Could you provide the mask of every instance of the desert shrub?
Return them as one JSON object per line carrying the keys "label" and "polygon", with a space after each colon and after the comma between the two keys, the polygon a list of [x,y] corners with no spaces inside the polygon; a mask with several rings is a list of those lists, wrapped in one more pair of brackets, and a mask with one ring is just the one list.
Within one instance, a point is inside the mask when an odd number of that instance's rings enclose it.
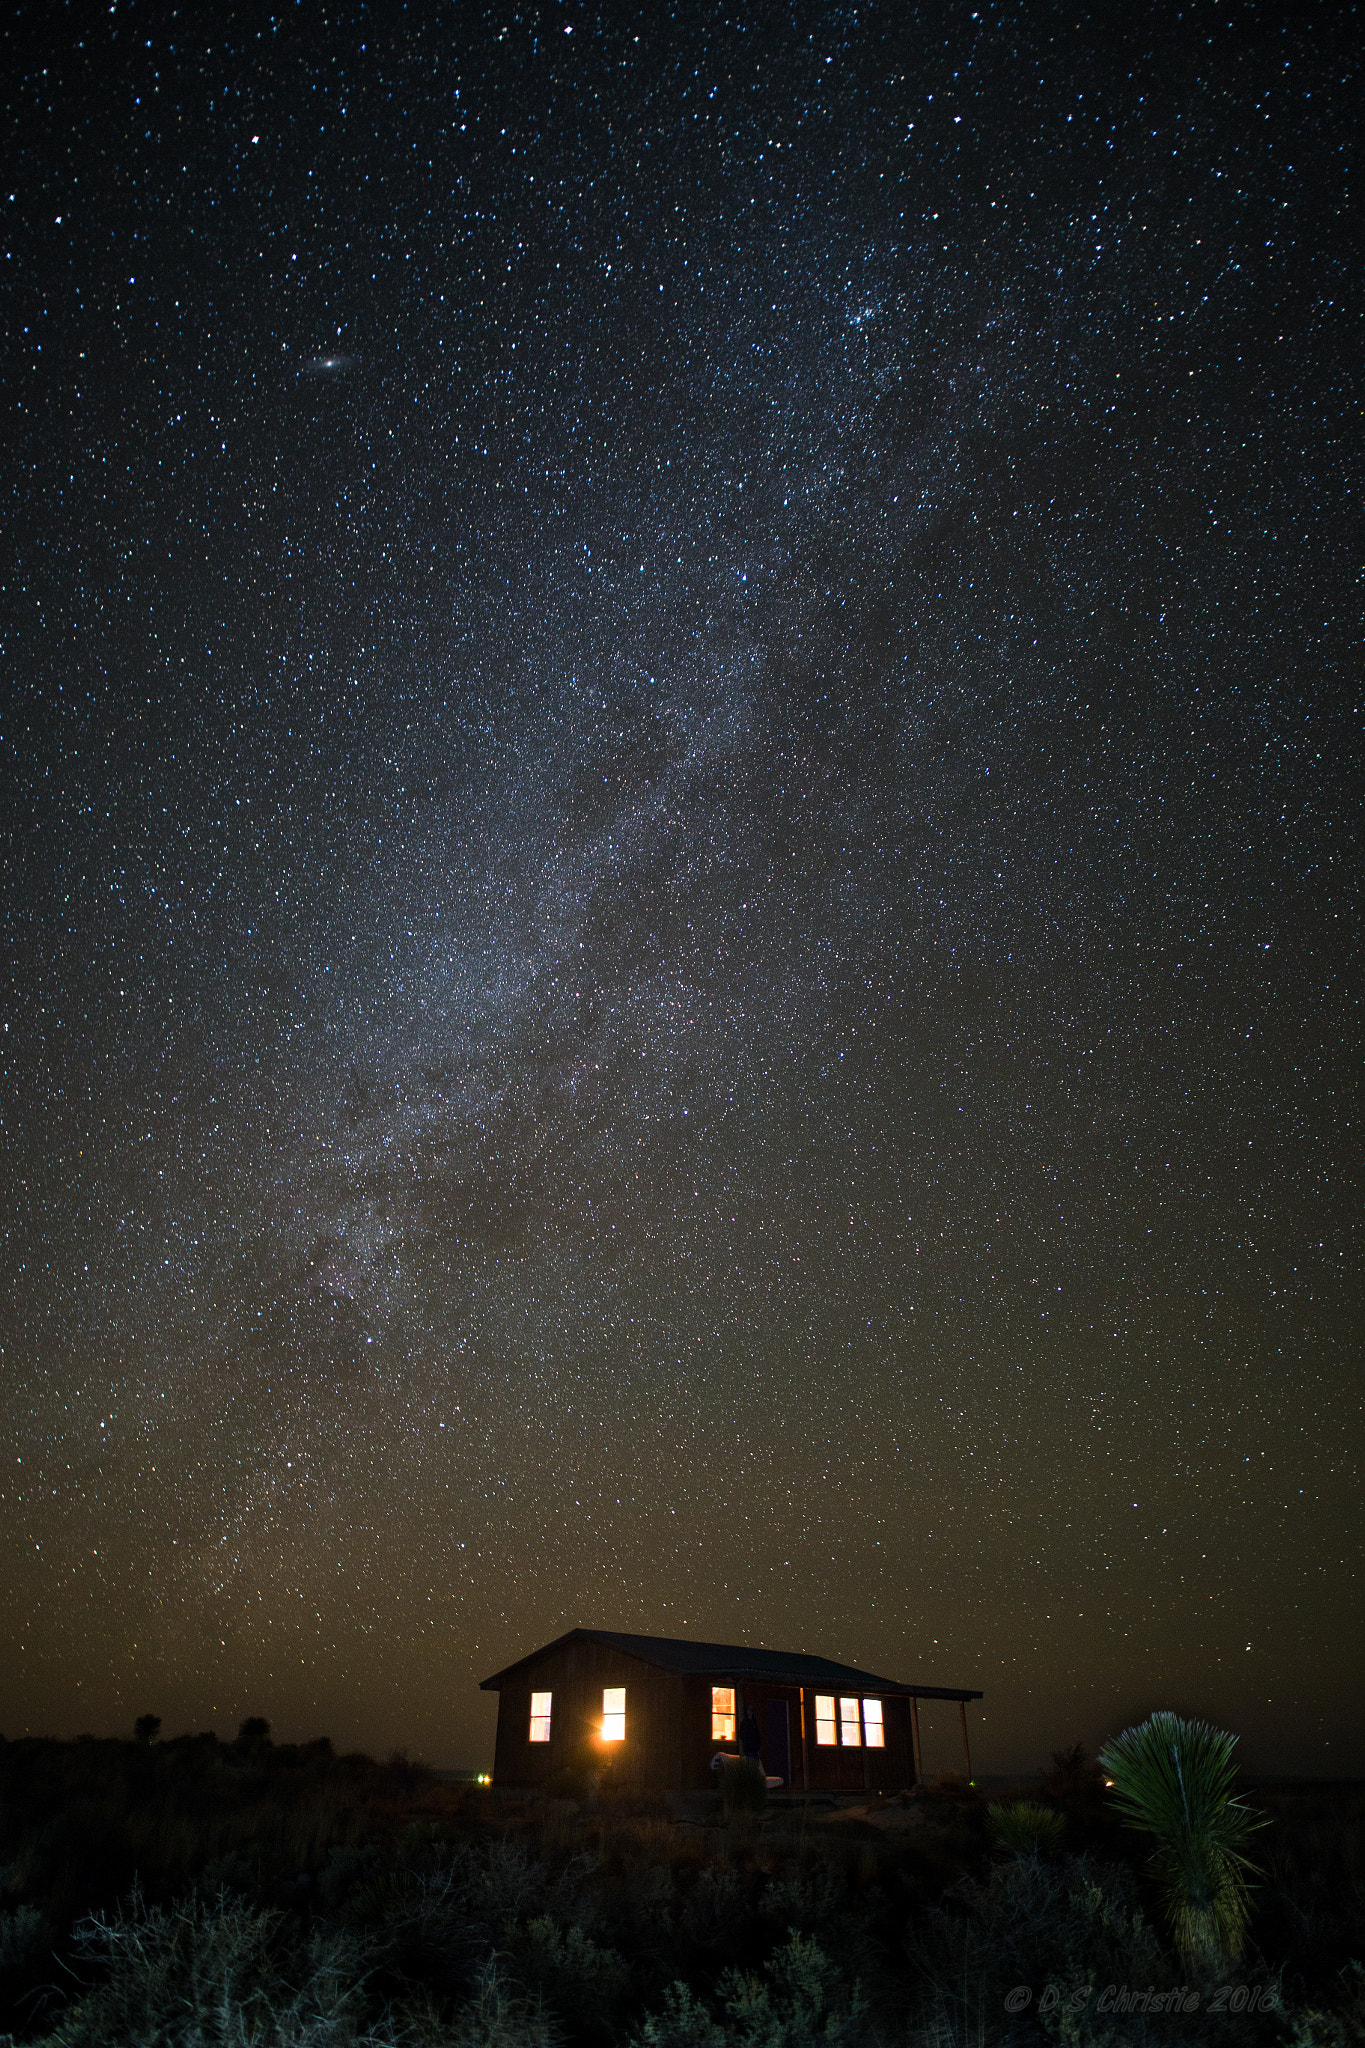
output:
{"label": "desert shrub", "polygon": [[1310,1985],[1336,1985],[1340,1971],[1365,1952],[1365,1788],[1336,1786],[1292,1791],[1264,1788],[1259,1796],[1273,1823],[1264,1840],[1265,1882],[1257,1888],[1254,1930],[1258,1944],[1278,1961],[1294,1998],[1308,1995]]}
{"label": "desert shrub", "polygon": [[827,1953],[837,1954],[845,1971],[871,1981],[886,1967],[885,1918],[888,1900],[878,1884],[856,1882],[848,1867],[840,1862],[822,1860],[805,1867],[790,1864],[773,1874],[757,1903],[761,1919],[771,1927],[774,1923],[787,1931],[816,1936]]}
{"label": "desert shrub", "polygon": [[32,2020],[34,2007],[44,2001],[43,1988],[54,1977],[54,1930],[41,1913],[26,1903],[11,1911],[0,1911],[0,2027],[18,2024],[24,2018]]}
{"label": "desert shrub", "polygon": [[1069,1992],[1099,1980],[1160,1987],[1172,1982],[1170,1965],[1138,1904],[1131,1875],[1120,1866],[1097,1864],[1087,1857],[1064,1857],[1050,1862],[1030,1855],[992,1866],[983,1881],[964,1878],[916,1921],[909,1943],[910,1958],[934,2023],[960,2025],[973,2009],[999,2014],[1004,1993],[1018,1985],[1040,1988],[1050,1982]]}
{"label": "desert shrub", "polygon": [[221,1896],[213,1902],[194,1900],[173,1908],[145,1907],[136,1899],[126,1911],[89,1917],[77,1931],[77,1953],[99,1979],[45,2038],[41,2048],[322,2048],[341,2041],[360,2048],[381,2038],[363,2026],[363,1962],[353,1942],[333,1928],[309,1938],[285,1934],[282,1916]]}
{"label": "desert shrub", "polygon": [[1065,1831],[1065,1823],[1061,1815],[1032,1801],[1020,1800],[1012,1802],[991,1804],[987,1811],[988,1830],[997,1847],[1015,1855],[1038,1854],[1055,1851],[1061,1847]]}
{"label": "desert shrub", "polygon": [[497,1945],[518,1922],[547,1910],[553,1880],[549,1866],[522,1842],[503,1839],[455,1851],[449,1859],[451,1881],[465,1914],[489,1945]]}
{"label": "desert shrub", "polygon": [[723,1865],[702,1868],[683,1900],[679,1916],[679,1929],[685,1946],[707,1961],[738,1961],[746,1947],[751,1908],[739,1875],[734,1869]]}
{"label": "desert shrub", "polygon": [[851,1897],[847,1874],[838,1863],[823,1861],[806,1868],[789,1866],[773,1875],[761,1899],[760,1908],[763,1917],[790,1930],[807,1933],[828,1927],[849,1909]]}
{"label": "desert shrub", "polygon": [[1207,1967],[1242,1953],[1250,1914],[1248,1877],[1259,1874],[1244,1852],[1251,1835],[1266,1822],[1234,1796],[1233,1735],[1164,1711],[1122,1734],[1100,1752],[1100,1763],[1113,1781],[1113,1799],[1130,1826],[1156,1836],[1159,1844],[1148,1865],[1163,1895],[1167,1921],[1176,1946],[1189,1963]]}
{"label": "desert shrub", "polygon": [[680,1979],[668,1987],[663,1996],[662,2010],[645,2017],[636,2039],[642,2048],[727,2048],[727,2034],[703,2003]]}
{"label": "desert shrub", "polygon": [[464,1861],[438,1860],[419,1868],[400,1868],[361,1888],[354,1897],[348,1919],[365,1929],[367,1950],[380,1987],[390,1994],[414,1985],[447,1997],[468,1994],[487,1945],[486,1938],[468,1916]]}
{"label": "desert shrub", "polygon": [[746,1757],[722,1766],[719,1776],[719,1794],[722,1811],[728,1816],[763,1813],[767,1804],[766,1776],[760,1763]]}
{"label": "desert shrub", "polygon": [[555,2048],[563,2036],[537,1995],[525,1991],[508,1977],[499,1958],[493,1957],[485,1965],[477,1991],[457,2016],[451,2030],[436,2037],[443,2048],[448,2041],[450,2048]]}
{"label": "desert shrub", "polygon": [[646,2017],[637,2038],[642,2048],[849,2048],[866,2037],[865,2003],[858,1985],[848,1986],[843,1974],[814,1940],[793,1932],[760,1974],[728,1970],[717,1985],[725,2020],[718,2020],[685,1984],[677,1981],[666,1994],[662,2011]]}
{"label": "desert shrub", "polygon": [[369,1877],[373,1875],[377,1852],[373,1844],[363,1846],[336,1842],[330,1847],[325,1862],[318,1873],[316,1888],[318,1904],[326,1911],[336,1912],[360,1891]]}
{"label": "desert shrub", "polygon": [[630,1985],[630,1967],[614,1949],[599,1946],[578,1925],[563,1929],[547,1916],[529,1921],[512,1953],[519,1980],[539,1995],[556,2014],[577,2030],[596,2029],[611,2020],[623,2003]]}
{"label": "desert shrub", "polygon": [[1339,1975],[1330,2004],[1308,2006],[1288,2015],[1288,2033],[1283,2048],[1358,2048],[1365,2039],[1365,1964],[1354,1960]]}
{"label": "desert shrub", "polygon": [[31,1969],[35,1961],[50,1959],[54,1932],[41,1914],[30,1905],[22,1905],[11,1912],[0,1912],[0,1982]]}
{"label": "desert shrub", "polygon": [[865,2006],[859,1986],[847,1986],[842,1972],[813,1939],[793,1932],[785,1945],[774,1954],[762,1976],[728,1972],[719,1985],[735,2041],[747,2048],[841,2048],[864,2038]]}

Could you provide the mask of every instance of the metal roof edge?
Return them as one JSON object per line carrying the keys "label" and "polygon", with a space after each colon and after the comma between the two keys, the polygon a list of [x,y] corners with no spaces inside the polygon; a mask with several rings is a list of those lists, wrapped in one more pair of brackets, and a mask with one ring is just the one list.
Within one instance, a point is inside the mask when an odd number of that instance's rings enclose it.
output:
{"label": "metal roof edge", "polygon": [[[964,1702],[984,1698],[983,1691],[891,1680],[806,1653],[754,1650],[749,1646],[707,1644],[703,1647],[732,1653],[722,1661],[695,1669],[690,1676],[705,1676],[708,1672],[805,1685],[814,1691],[818,1682],[812,1675],[795,1672],[784,1681],[777,1670],[746,1661],[754,1656],[778,1660],[785,1656],[805,1662],[830,1664],[873,1694],[902,1695]],[[656,1661],[639,1649],[625,1649],[625,1641],[690,1647],[686,1638],[652,1638],[631,1635],[627,1632],[592,1629],[578,1626],[510,1663],[480,1683],[480,1690],[499,1690],[503,1681],[527,1664],[578,1639],[600,1642],[633,1660],[662,1669],[675,1669],[662,1654]],[[825,1683],[836,1684],[834,1679],[826,1678]]]}

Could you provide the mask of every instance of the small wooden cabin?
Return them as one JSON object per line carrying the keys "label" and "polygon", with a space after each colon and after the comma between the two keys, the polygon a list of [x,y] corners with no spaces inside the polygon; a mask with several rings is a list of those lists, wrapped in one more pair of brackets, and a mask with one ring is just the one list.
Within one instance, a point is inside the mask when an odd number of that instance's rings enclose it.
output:
{"label": "small wooden cabin", "polygon": [[795,1653],[578,1628],[526,1656],[481,1683],[500,1694],[494,1772],[494,1786],[531,1790],[590,1754],[611,1765],[615,1782],[633,1788],[696,1790],[715,1788],[717,1753],[740,1754],[739,1725],[749,1710],[758,1721],[764,1770],[792,1790],[848,1792],[913,1788],[921,1779],[918,1702],[922,1698],[958,1702],[967,1775],[971,1772],[965,1702],[983,1697],[980,1691],[890,1680],[828,1659]]}

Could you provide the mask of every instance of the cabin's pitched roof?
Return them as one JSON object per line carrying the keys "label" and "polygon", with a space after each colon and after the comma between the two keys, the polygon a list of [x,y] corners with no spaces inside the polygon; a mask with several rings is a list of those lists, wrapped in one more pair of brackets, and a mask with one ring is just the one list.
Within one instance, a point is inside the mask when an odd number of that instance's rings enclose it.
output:
{"label": "cabin's pitched roof", "polygon": [[949,1688],[882,1678],[842,1663],[800,1653],[579,1628],[526,1655],[481,1683],[481,1689],[495,1690],[526,1663],[574,1641],[587,1640],[613,1648],[653,1666],[683,1675],[713,1675],[871,1693],[905,1694],[963,1701],[983,1697],[980,1691]]}

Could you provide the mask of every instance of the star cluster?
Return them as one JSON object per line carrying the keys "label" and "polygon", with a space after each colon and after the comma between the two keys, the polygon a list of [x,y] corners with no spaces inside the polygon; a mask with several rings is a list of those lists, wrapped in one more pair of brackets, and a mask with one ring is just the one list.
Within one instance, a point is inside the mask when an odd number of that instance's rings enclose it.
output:
{"label": "star cluster", "polygon": [[772,1643],[987,1693],[979,1762],[1004,1769],[1168,1703],[1226,1720],[1268,1768],[1360,1768],[1349,1641],[1359,1639],[1359,410],[1358,63],[1327,33],[1256,8],[1064,17],[1045,7],[285,9],[224,15],[121,3],[19,18],[7,74],[4,705],[4,1304],[5,1732],[270,1716],[283,1729],[478,1761],[490,1724],[475,1679],[574,1623]]}

